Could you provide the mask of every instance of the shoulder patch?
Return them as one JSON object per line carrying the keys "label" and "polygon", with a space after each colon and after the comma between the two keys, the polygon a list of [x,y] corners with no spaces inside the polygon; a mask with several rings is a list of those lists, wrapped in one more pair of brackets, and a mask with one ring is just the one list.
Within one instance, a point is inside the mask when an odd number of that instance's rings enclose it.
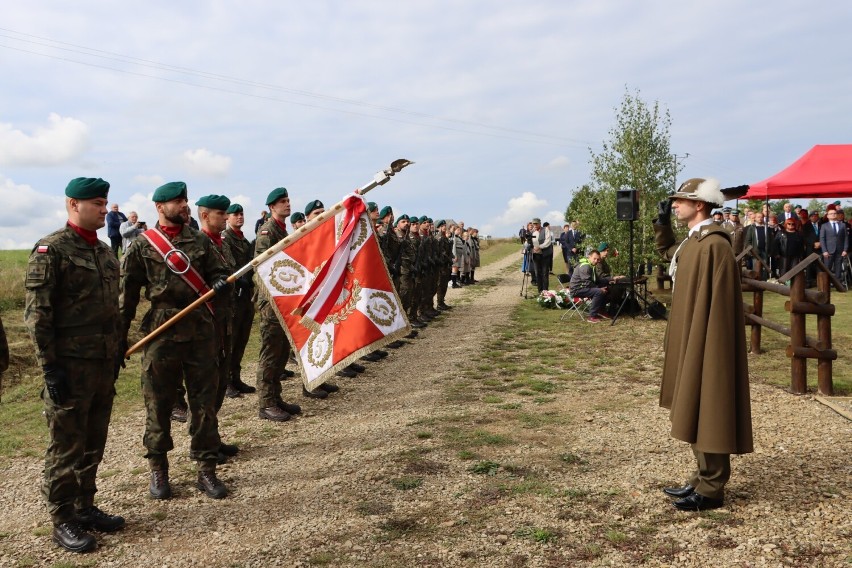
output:
{"label": "shoulder patch", "polygon": [[48,245],[39,245],[36,250],[37,253],[39,253],[43,254],[48,252]]}

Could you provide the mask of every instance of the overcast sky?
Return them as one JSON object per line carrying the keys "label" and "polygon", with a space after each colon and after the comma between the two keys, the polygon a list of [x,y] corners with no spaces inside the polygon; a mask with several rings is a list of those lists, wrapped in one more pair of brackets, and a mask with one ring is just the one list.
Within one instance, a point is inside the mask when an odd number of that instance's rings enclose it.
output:
{"label": "overcast sky", "polygon": [[315,198],[332,204],[398,157],[417,162],[368,198],[402,213],[454,218],[494,236],[510,236],[533,215],[558,224],[574,190],[589,180],[589,148],[598,151],[615,122],[615,112],[627,89],[651,104],[657,100],[672,113],[672,150],[685,159],[681,178],[714,176],[726,186],[757,182],[779,171],[817,143],[848,143],[852,127],[852,58],[846,45],[852,5],[844,2],[625,1],[325,1],[299,2],[239,1],[131,2],[33,0],[5,3],[0,28],[0,196],[6,211],[0,218],[0,248],[30,248],[38,238],[61,226],[65,218],[63,192],[68,180],[81,176],[106,178],[112,185],[110,200],[150,222],[156,218],[149,196],[164,181],[182,180],[188,183],[191,203],[204,194],[224,194],[245,206],[250,234],[270,189],[287,186],[296,211]]}

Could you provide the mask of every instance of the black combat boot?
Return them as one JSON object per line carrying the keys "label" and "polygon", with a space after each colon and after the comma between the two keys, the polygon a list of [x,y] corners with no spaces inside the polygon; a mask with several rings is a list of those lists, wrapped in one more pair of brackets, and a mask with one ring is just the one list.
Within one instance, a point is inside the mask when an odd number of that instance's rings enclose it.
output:
{"label": "black combat boot", "polygon": [[199,470],[196,486],[199,490],[204,492],[209,497],[216,499],[221,499],[227,496],[228,492],[224,484],[216,476],[215,470],[209,469]]}
{"label": "black combat boot", "polygon": [[340,390],[338,386],[332,383],[323,383],[317,388],[323,390],[330,394],[333,393],[337,392]]}
{"label": "black combat boot", "polygon": [[168,468],[160,465],[151,467],[151,478],[149,486],[149,492],[151,497],[155,499],[162,500],[170,499],[172,495],[171,488],[169,483]]}
{"label": "black combat boot", "polygon": [[76,511],[76,518],[79,524],[86,530],[96,530],[100,532],[113,532],[119,530],[125,526],[125,519],[117,515],[110,515],[102,511],[97,506],[90,506]]}
{"label": "black combat boot", "polygon": [[278,408],[289,414],[294,415],[301,414],[302,410],[299,405],[295,404],[288,403],[280,399],[276,404]]}
{"label": "black combat boot", "polygon": [[250,394],[256,392],[256,388],[245,383],[239,378],[234,378],[229,386],[238,392],[244,394]]}
{"label": "black combat boot", "polygon": [[54,526],[52,537],[54,542],[63,548],[70,551],[79,553],[86,552],[93,550],[97,547],[97,541],[95,537],[84,529],[78,521],[72,520]]}

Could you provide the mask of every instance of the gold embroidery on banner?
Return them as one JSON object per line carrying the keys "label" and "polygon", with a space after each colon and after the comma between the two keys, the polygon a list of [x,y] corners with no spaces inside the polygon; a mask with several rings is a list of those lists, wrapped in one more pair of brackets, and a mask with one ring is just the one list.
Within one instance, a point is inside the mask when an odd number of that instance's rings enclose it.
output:
{"label": "gold embroidery on banner", "polygon": [[359,220],[359,225],[357,230],[359,231],[359,235],[356,241],[350,246],[350,250],[355,250],[365,242],[369,234],[366,219],[362,216]]}
{"label": "gold embroidery on banner", "polygon": [[317,331],[309,337],[308,344],[307,357],[309,362],[314,366],[320,368],[324,366],[332,353],[332,340],[331,335],[327,332],[324,333]]}
{"label": "gold embroidery on banner", "polygon": [[360,301],[362,289],[358,281],[353,279],[350,290],[350,281],[346,277],[340,297],[334,307],[342,306],[328,315],[324,321],[324,324],[330,323],[337,325],[346,320],[355,310],[357,303]]}
{"label": "gold embroidery on banner", "polygon": [[300,264],[290,259],[282,259],[274,262],[270,271],[270,284],[277,290],[283,294],[293,294],[299,291],[302,287],[303,280],[306,276],[306,271]]}
{"label": "gold embroidery on banner", "polygon": [[366,307],[366,311],[369,318],[374,323],[387,327],[391,325],[397,316],[397,307],[389,295],[384,292],[377,291],[371,294]]}

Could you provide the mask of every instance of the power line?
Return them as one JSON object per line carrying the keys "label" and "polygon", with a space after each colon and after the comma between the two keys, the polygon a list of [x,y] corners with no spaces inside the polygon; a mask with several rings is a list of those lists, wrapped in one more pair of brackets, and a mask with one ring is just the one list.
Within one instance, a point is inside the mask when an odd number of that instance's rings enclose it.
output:
{"label": "power line", "polygon": [[[232,77],[148,60],[37,36],[0,27],[1,37],[11,40],[96,58],[200,78],[275,91],[311,98],[442,122],[453,123],[507,133],[545,139],[541,140],[498,135],[425,123],[395,119],[372,114],[349,111],[337,108],[233,90],[137,72],[21,48],[0,44],[3,48],[57,60],[148,78],[156,79],[233,94],[258,98],[361,116],[459,132],[559,146],[589,147],[592,143],[571,138],[491,125],[479,122],[450,118],[388,106],[379,105],[366,102]],[[35,41],[12,36],[8,33],[41,40]],[[551,140],[558,143],[544,141]]]}

